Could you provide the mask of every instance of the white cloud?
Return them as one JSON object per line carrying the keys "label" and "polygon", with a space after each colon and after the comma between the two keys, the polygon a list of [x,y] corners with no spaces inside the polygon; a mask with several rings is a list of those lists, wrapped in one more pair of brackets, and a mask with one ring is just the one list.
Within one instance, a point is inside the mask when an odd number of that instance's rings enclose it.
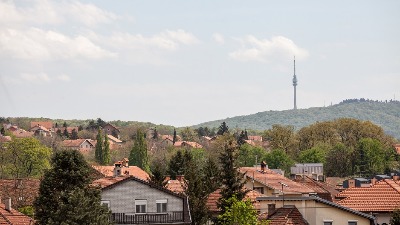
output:
{"label": "white cloud", "polygon": [[214,33],[213,36],[214,41],[215,41],[219,44],[224,44],[225,42],[224,36],[218,33]]}
{"label": "white cloud", "polygon": [[27,81],[31,83],[48,83],[54,81],[61,81],[65,82],[70,81],[70,77],[68,75],[50,76],[45,73],[32,74],[30,73],[22,73],[20,76],[20,77],[23,81]]}
{"label": "white cloud", "polygon": [[236,39],[243,45],[240,49],[230,53],[229,55],[232,59],[240,61],[249,61],[270,62],[280,58],[286,58],[296,56],[296,59],[306,59],[309,55],[308,51],[304,49],[297,46],[293,41],[288,38],[281,36],[276,36],[271,38],[271,40],[265,39],[259,39],[251,35],[249,35],[244,38]]}
{"label": "white cloud", "polygon": [[11,57],[21,59],[50,60],[51,59],[74,59],[78,58],[97,59],[115,57],[115,54],[106,50],[95,44],[87,38],[83,36],[71,37],[65,35],[54,31],[47,31],[36,28],[31,28],[25,31],[12,29],[5,29],[0,32],[0,54],[7,58]]}
{"label": "white cloud", "polygon": [[33,0],[30,5],[23,7],[17,7],[12,1],[0,2],[0,25],[15,25],[17,24],[26,26],[50,24],[51,25],[74,22],[78,24],[93,27],[99,24],[106,24],[118,19],[122,18],[112,13],[104,10],[92,4],[86,4],[76,1],[59,1],[37,0]]}

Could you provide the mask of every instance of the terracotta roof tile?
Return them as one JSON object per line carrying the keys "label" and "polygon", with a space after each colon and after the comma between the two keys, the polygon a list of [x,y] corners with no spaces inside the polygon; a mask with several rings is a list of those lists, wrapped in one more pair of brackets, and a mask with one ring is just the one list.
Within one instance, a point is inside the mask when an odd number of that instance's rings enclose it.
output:
{"label": "terracotta roof tile", "polygon": [[11,198],[13,205],[17,208],[24,206],[29,206],[33,205],[33,202],[39,192],[40,180],[36,179],[0,179],[0,196],[4,198],[9,197]]}
{"label": "terracotta roof tile", "polygon": [[321,181],[317,181],[307,176],[303,176],[305,177],[297,177],[293,180],[313,190],[320,197],[324,199],[329,201],[333,201],[334,200],[334,196],[338,194],[340,192],[335,189],[336,187],[329,184]]}
{"label": "terracotta roof tile", "polygon": [[185,186],[184,182],[177,180],[168,180],[168,183],[166,184],[166,188],[176,193],[183,193],[185,190]]}
{"label": "terracotta roof tile", "polygon": [[34,224],[34,223],[33,219],[23,214],[12,208],[10,209],[12,210],[8,211],[5,209],[5,205],[0,203],[0,224],[15,225],[30,225]]}
{"label": "terracotta roof tile", "polygon": [[89,144],[93,146],[92,147],[94,146],[90,140],[86,139],[77,139],[75,140],[64,140],[62,141],[62,145],[65,147],[80,147],[80,145],[86,141],[88,141]]}
{"label": "terracotta roof tile", "polygon": [[269,216],[268,220],[270,220],[270,221],[269,225],[308,225],[309,223],[304,219],[302,215],[299,211],[295,206],[287,205],[285,206],[277,209]]}
{"label": "terracotta roof tile", "polygon": [[45,127],[46,129],[50,129],[53,128],[53,122],[49,121],[34,121],[30,123],[30,127],[32,128],[39,125]]}
{"label": "terracotta roof tile", "polygon": [[[149,180],[150,178],[148,174],[140,168],[136,166],[130,166],[128,167],[121,167],[121,174],[123,174],[136,177],[143,180]],[[112,177],[114,174],[114,166],[91,166],[95,169],[107,177]]]}
{"label": "terracotta roof tile", "polygon": [[394,181],[389,179],[379,181],[370,187],[359,187],[349,188],[340,193],[335,197],[340,198],[344,198],[336,203],[346,207],[363,212],[391,212],[400,205],[400,185],[398,181]]}
{"label": "terracotta roof tile", "polygon": [[249,179],[253,179],[254,176],[254,180],[259,182],[272,189],[277,191],[282,192],[282,185],[280,182],[282,182],[289,186],[284,188],[283,191],[286,194],[312,193],[316,192],[315,191],[299,183],[293,181],[269,169],[267,169],[263,172],[254,167],[241,167],[240,170],[242,173],[246,173],[246,175]]}

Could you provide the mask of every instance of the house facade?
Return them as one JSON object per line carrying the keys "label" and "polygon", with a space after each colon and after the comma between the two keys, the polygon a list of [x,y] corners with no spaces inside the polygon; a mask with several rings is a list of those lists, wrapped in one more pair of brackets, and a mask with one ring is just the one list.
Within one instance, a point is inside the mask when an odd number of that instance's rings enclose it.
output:
{"label": "house facade", "polygon": [[118,176],[114,177],[108,177],[99,179],[93,182],[94,185],[99,185],[102,191],[101,195],[102,201],[101,199],[102,204],[108,206],[112,213],[111,218],[115,224],[191,224],[191,219],[187,197],[178,194],[133,176]]}
{"label": "house facade", "polygon": [[78,139],[74,140],[63,140],[62,145],[63,147],[73,149],[78,150],[83,153],[92,151],[95,147],[92,142],[92,140],[86,139]]}
{"label": "house facade", "polygon": [[261,213],[268,213],[268,210],[274,210],[277,208],[286,207],[290,205],[296,207],[302,215],[305,220],[311,225],[334,225],[338,224],[343,225],[375,225],[375,217],[369,214],[366,214],[340,205],[320,198],[315,196],[303,197],[292,197],[290,196],[286,197],[280,196],[278,197],[258,197],[257,199],[260,203]]}

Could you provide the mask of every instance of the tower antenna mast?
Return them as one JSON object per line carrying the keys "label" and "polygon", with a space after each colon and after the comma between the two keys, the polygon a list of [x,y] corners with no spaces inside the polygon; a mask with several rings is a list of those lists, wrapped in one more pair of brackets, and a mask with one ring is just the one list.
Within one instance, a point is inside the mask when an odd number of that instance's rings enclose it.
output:
{"label": "tower antenna mast", "polygon": [[295,60],[295,55],[294,57],[294,73],[293,78],[292,82],[293,80],[294,94],[294,110],[298,109],[297,108],[296,95],[296,93],[297,79],[296,75]]}

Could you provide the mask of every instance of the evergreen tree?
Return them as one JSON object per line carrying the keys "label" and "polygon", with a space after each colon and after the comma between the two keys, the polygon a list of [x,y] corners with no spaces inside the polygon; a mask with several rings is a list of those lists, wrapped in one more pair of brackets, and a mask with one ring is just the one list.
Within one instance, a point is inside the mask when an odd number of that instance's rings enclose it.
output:
{"label": "evergreen tree", "polygon": [[173,143],[174,145],[177,140],[177,137],[176,130],[174,127],[173,138]]}
{"label": "evergreen tree", "polygon": [[257,212],[254,208],[250,200],[248,199],[245,201],[241,201],[234,196],[230,198],[226,201],[229,203],[229,207],[226,207],[225,212],[218,216],[219,225],[220,224],[228,225],[234,225],[238,224],[243,225],[257,225],[258,223],[257,216]]}
{"label": "evergreen tree", "polygon": [[65,150],[56,152],[52,160],[52,168],[46,172],[40,185],[39,194],[34,203],[36,224],[40,225],[55,224],[65,225],[63,224],[76,225],[82,224],[89,225],[106,225],[110,224],[109,219],[109,210],[100,204],[101,200],[100,190],[90,186],[90,167],[86,162],[82,155],[76,150]]}
{"label": "evergreen tree", "polygon": [[109,164],[111,160],[110,151],[110,145],[109,140],[107,134],[106,134],[104,138],[104,147],[102,153],[102,163],[100,164],[104,165],[108,165]]}
{"label": "evergreen tree", "polygon": [[184,173],[184,167],[185,161],[181,150],[178,150],[169,162],[168,167],[168,172],[172,180],[175,180],[177,175],[183,175]]}
{"label": "evergreen tree", "polygon": [[204,181],[204,176],[202,173],[201,169],[194,160],[189,160],[191,161],[186,162],[185,181],[184,179],[185,187],[185,193],[187,197],[188,195],[189,200],[189,204],[190,210],[192,217],[192,225],[201,225],[207,223],[208,210],[206,204],[209,193],[206,192],[207,189],[206,184]]}
{"label": "evergreen tree", "polygon": [[58,123],[56,121],[55,128],[58,128]]}
{"label": "evergreen tree", "polygon": [[71,138],[69,139],[75,140],[79,138],[78,135],[78,131],[77,133],[76,129],[73,129],[71,132]]}
{"label": "evergreen tree", "polygon": [[240,173],[237,159],[239,155],[239,151],[238,147],[234,138],[228,134],[224,134],[226,135],[222,136],[224,142],[224,146],[220,154],[219,159],[221,166],[220,180],[222,184],[221,191],[221,198],[219,199],[218,206],[220,207],[222,214],[225,213],[225,208],[230,206],[230,202],[227,200],[234,196],[239,200],[242,200],[245,196],[246,192],[243,188],[245,183],[244,174]]}
{"label": "evergreen tree", "polygon": [[221,185],[219,178],[220,176],[220,170],[218,167],[216,162],[211,158],[209,158],[204,166],[202,170],[202,174],[204,174],[204,176],[205,190],[206,194],[210,194],[219,188]]}
{"label": "evergreen tree", "polygon": [[66,128],[68,126],[66,122],[64,120],[63,127]]}
{"label": "evergreen tree", "polygon": [[156,128],[154,128],[153,137],[152,138],[156,140],[158,139],[158,132]]}
{"label": "evergreen tree", "polygon": [[69,134],[66,127],[65,129],[64,127],[63,136],[68,139],[69,139]]}
{"label": "evergreen tree", "polygon": [[63,136],[61,130],[59,128],[56,132],[58,136],[62,137]]}
{"label": "evergreen tree", "polygon": [[245,130],[245,135],[244,133],[245,139],[245,140],[249,140],[248,135],[248,133],[246,129]]}
{"label": "evergreen tree", "polygon": [[100,164],[102,164],[103,161],[102,156],[103,158],[103,145],[102,132],[100,128],[98,128],[98,133],[96,139],[97,141],[95,147],[95,160]]}
{"label": "evergreen tree", "polygon": [[167,181],[165,181],[166,176],[165,175],[165,171],[164,171],[159,163],[155,164],[154,165],[151,169],[150,181],[155,184],[161,187],[165,187],[167,183]]}
{"label": "evergreen tree", "polygon": [[2,127],[0,132],[2,136],[3,135],[4,136],[5,135],[5,131],[4,127]]}
{"label": "evergreen tree", "polygon": [[81,125],[78,126],[78,131],[82,131],[83,130],[83,126]]}
{"label": "evergreen tree", "polygon": [[237,139],[237,144],[240,146],[246,143],[246,136],[244,131],[241,131],[241,132]]}
{"label": "evergreen tree", "polygon": [[140,167],[140,168],[149,173],[150,173],[150,169],[148,161],[147,143],[144,137],[144,133],[139,129],[138,128],[136,135],[133,147],[130,153],[129,160],[129,164],[132,165]]}
{"label": "evergreen tree", "polygon": [[226,124],[225,122],[222,122],[218,129],[217,134],[218,135],[222,135],[226,133],[229,133],[229,128]]}

